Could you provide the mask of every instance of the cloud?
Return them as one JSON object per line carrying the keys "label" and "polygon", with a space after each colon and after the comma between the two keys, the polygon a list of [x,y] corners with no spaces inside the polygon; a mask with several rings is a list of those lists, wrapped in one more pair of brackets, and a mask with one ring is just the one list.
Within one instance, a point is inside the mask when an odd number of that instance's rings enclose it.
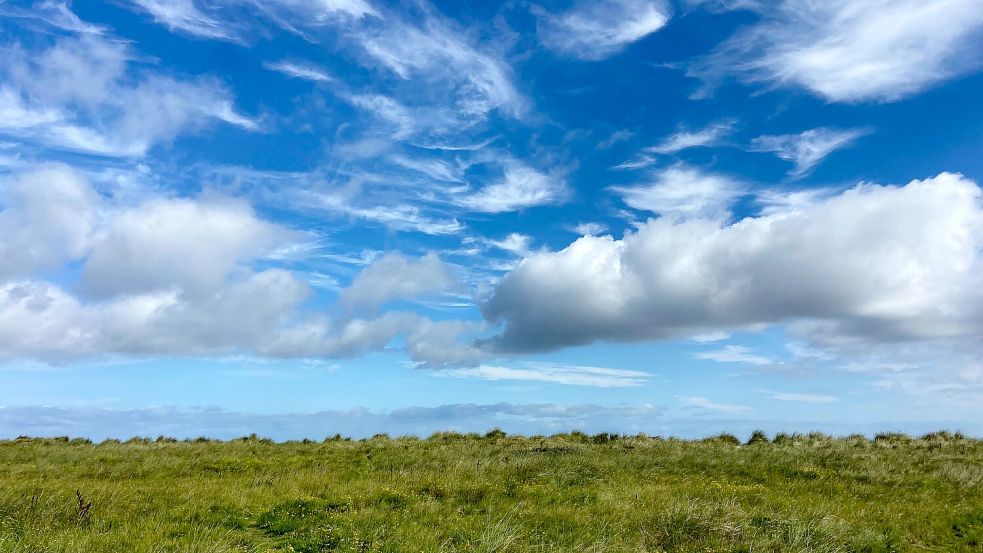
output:
{"label": "cloud", "polygon": [[621,142],[630,140],[634,135],[634,133],[628,130],[623,129],[614,132],[606,139],[600,142],[596,145],[596,149],[601,150],[606,150]]}
{"label": "cloud", "polygon": [[729,333],[721,331],[712,331],[710,332],[692,335],[687,338],[690,341],[698,343],[711,343],[726,340],[731,337]]}
{"label": "cloud", "polygon": [[502,403],[492,404],[461,403],[433,406],[414,406],[376,412],[364,408],[306,413],[261,414],[232,412],[216,408],[190,409],[159,407],[140,409],[65,408],[51,407],[0,407],[0,439],[12,439],[22,435],[87,437],[96,441],[108,438],[126,439],[137,436],[157,437],[161,435],[183,439],[193,439],[200,436],[222,439],[231,439],[255,433],[276,440],[323,439],[329,436],[318,432],[338,433],[355,438],[366,438],[378,433],[426,436],[438,431],[483,432],[498,427],[510,432],[529,435],[580,430],[588,432],[641,432],[662,418],[663,408],[650,405],[624,405],[618,406]]}
{"label": "cloud", "polygon": [[762,19],[726,41],[715,53],[690,67],[689,74],[704,79],[710,87],[726,75],[733,74],[745,81],[802,87],[832,102],[896,101],[975,68],[981,62],[972,54],[980,49],[983,26],[983,11],[976,0],[875,0],[860,3],[850,0],[813,1],[809,0],[784,0],[779,5],[750,3],[740,6],[760,11]]}
{"label": "cloud", "polygon": [[706,147],[719,144],[720,140],[732,132],[735,123],[733,120],[725,120],[711,125],[698,131],[691,131],[681,130],[667,137],[660,143],[645,149],[644,152],[664,155],[677,153],[683,150],[696,147]]}
{"label": "cloud", "polygon": [[546,363],[527,363],[519,367],[511,367],[491,365],[481,365],[469,368],[446,370],[445,374],[459,377],[484,379],[493,381],[504,380],[531,381],[604,388],[621,387],[634,387],[643,385],[652,374],[641,371],[598,367],[553,365]]}
{"label": "cloud", "polygon": [[319,82],[329,82],[333,80],[325,71],[310,64],[294,61],[282,60],[277,62],[272,62],[264,64],[267,69],[281,73],[289,77],[294,78]]}
{"label": "cloud", "polygon": [[[484,352],[458,338],[481,329],[482,324],[460,321],[434,321],[410,312],[391,312],[372,319],[328,318],[325,314],[302,309],[311,293],[309,285],[284,268],[267,266],[288,261],[277,253],[292,249],[303,236],[260,218],[244,201],[211,194],[188,198],[142,196],[131,204],[100,196],[79,174],[64,166],[54,165],[0,180],[0,231],[0,252],[8,256],[0,276],[0,359],[28,358],[51,362],[65,362],[116,355],[221,355],[244,354],[269,357],[345,357],[385,348],[400,336],[411,359],[429,367],[476,363]],[[341,296],[348,306],[373,308],[392,298],[409,298],[430,291],[446,291],[459,286],[435,255],[416,261],[390,255],[369,266]],[[80,282],[56,283],[44,280],[46,274],[79,266]]]}
{"label": "cloud", "polygon": [[516,161],[511,161],[505,167],[502,182],[487,185],[476,192],[459,200],[460,204],[477,212],[494,213],[519,210],[529,207],[558,203],[566,199],[568,192],[566,182],[556,175],[543,173]]}
{"label": "cloud", "polygon": [[670,17],[669,7],[665,2],[649,0],[603,0],[594,2],[579,2],[572,10],[555,15],[542,9],[536,9],[539,38],[545,47],[563,56],[593,61],[604,59],[618,53],[631,44],[662,28]]}
{"label": "cloud", "polygon": [[737,363],[763,366],[775,364],[774,360],[764,356],[753,354],[749,348],[743,346],[733,345],[727,345],[723,349],[711,351],[701,352],[694,355],[694,358],[699,359],[710,360],[722,363]]}
{"label": "cloud", "polygon": [[511,233],[501,240],[496,240],[485,238],[469,238],[462,242],[466,244],[477,243],[486,245],[518,256],[524,256],[529,254],[531,250],[530,247],[532,241],[532,237],[519,233]]}
{"label": "cloud", "polygon": [[598,235],[607,231],[607,226],[601,223],[595,222],[586,222],[584,223],[580,223],[569,228],[570,231],[576,234],[583,235]]}
{"label": "cloud", "polygon": [[226,276],[296,238],[289,230],[259,219],[247,203],[225,197],[201,197],[189,199],[154,199],[140,205],[114,213],[91,241],[91,249],[82,270],[83,288],[87,293],[101,297],[154,291],[176,286],[188,293],[204,294],[216,291],[226,283]]}
{"label": "cloud", "polygon": [[834,151],[851,145],[859,138],[871,132],[867,129],[841,129],[817,128],[794,134],[760,136],[752,140],[748,150],[755,152],[773,152],[781,159],[792,162],[795,166],[788,175],[795,177],[802,177],[806,175]]}
{"label": "cloud", "polygon": [[371,310],[377,309],[385,303],[394,299],[414,299],[423,294],[432,293],[461,292],[463,287],[453,274],[448,266],[442,262],[436,254],[431,252],[415,261],[396,253],[386,254],[364,269],[341,295],[340,302],[350,309],[365,308]]}
{"label": "cloud", "polygon": [[983,429],[978,423],[931,420],[911,421],[873,421],[842,423],[803,421],[719,418],[668,418],[663,407],[654,405],[524,404],[502,402],[494,404],[457,403],[434,406],[407,406],[385,411],[357,409],[296,413],[261,414],[236,412],[215,408],[185,409],[170,407],[156,407],[141,409],[74,408],[29,406],[0,406],[0,439],[13,439],[21,435],[45,437],[63,436],[84,437],[97,441],[109,438],[124,439],[137,436],[154,438],[161,435],[183,439],[193,439],[200,436],[222,439],[230,439],[256,434],[276,440],[324,439],[335,433],[356,438],[367,438],[377,434],[428,436],[436,431],[485,432],[498,426],[511,434],[539,435],[580,430],[589,433],[608,432],[701,438],[711,433],[727,432],[748,437],[754,429],[768,433],[820,431],[842,436],[857,432],[870,436],[880,432],[902,430],[914,436],[943,428],[958,428],[971,435],[979,435]]}
{"label": "cloud", "polygon": [[391,71],[415,91],[417,97],[428,90],[431,95],[422,94],[433,105],[451,105],[456,116],[464,126],[482,121],[489,113],[496,110],[509,117],[521,117],[527,109],[526,101],[512,83],[511,68],[500,56],[477,47],[451,23],[429,12],[420,23],[407,22],[394,15],[381,24],[364,28],[351,37],[370,60]]}
{"label": "cloud", "polygon": [[72,12],[67,3],[53,0],[35,1],[28,9],[6,3],[0,5],[0,16],[12,17],[40,21],[59,29],[72,32],[99,34],[103,32],[105,28],[82,21]]}
{"label": "cloud", "polygon": [[40,270],[59,269],[65,262],[82,257],[88,249],[90,237],[97,221],[100,200],[98,194],[80,177],[64,165],[49,165],[40,167],[34,172],[4,178],[0,183],[0,260],[0,281],[7,278],[29,276]]}
{"label": "cloud", "polygon": [[745,405],[717,403],[710,400],[704,397],[685,397],[680,399],[683,406],[695,408],[701,410],[710,411],[728,414],[737,414],[749,412],[751,408]]}
{"label": "cloud", "polygon": [[297,0],[216,0],[199,4],[192,0],[131,0],[135,8],[146,12],[160,25],[167,27],[170,31],[205,39],[245,43],[252,29],[242,22],[254,19],[266,20],[286,29],[299,33],[301,29],[346,20],[378,15],[377,11],[365,0],[320,0],[312,2]]}
{"label": "cloud", "polygon": [[677,164],[668,168],[651,172],[649,183],[631,186],[610,186],[611,191],[621,196],[625,203],[635,209],[652,212],[662,216],[677,219],[698,217],[716,219],[729,217],[729,208],[735,199],[745,193],[742,185],[725,176],[704,173],[697,169],[683,164]]}
{"label": "cloud", "polygon": [[157,23],[165,26],[172,31],[176,31],[207,39],[234,40],[235,36],[231,29],[226,28],[224,23],[207,15],[197,8],[193,0],[131,0],[136,6],[150,14]]}
{"label": "cloud", "polygon": [[489,345],[503,351],[544,351],[603,340],[622,341],[661,339],[732,329],[749,325],[795,322],[796,332],[828,342],[850,338],[870,341],[927,340],[978,335],[983,329],[983,255],[983,209],[979,185],[959,175],[944,173],[930,179],[913,181],[902,187],[863,184],[803,208],[746,218],[733,224],[721,220],[660,218],[648,221],[622,238],[584,236],[561,251],[533,253],[503,279],[481,309],[487,321],[501,326],[501,332]]}
{"label": "cloud", "polygon": [[829,395],[785,392],[769,391],[764,391],[770,398],[778,401],[808,403],[829,403],[837,401],[837,397]]}
{"label": "cloud", "polygon": [[140,157],[156,144],[170,141],[182,133],[200,130],[212,121],[219,121],[248,130],[256,130],[259,123],[235,111],[231,94],[214,79],[202,78],[191,81],[176,80],[168,76],[144,72],[141,79],[127,69],[132,55],[126,45],[99,35],[88,34],[77,38],[61,38],[51,48],[38,52],[28,52],[17,46],[9,47],[0,68],[5,83],[0,86],[0,110],[5,116],[0,122],[0,133],[35,142],[53,148],[107,156]]}

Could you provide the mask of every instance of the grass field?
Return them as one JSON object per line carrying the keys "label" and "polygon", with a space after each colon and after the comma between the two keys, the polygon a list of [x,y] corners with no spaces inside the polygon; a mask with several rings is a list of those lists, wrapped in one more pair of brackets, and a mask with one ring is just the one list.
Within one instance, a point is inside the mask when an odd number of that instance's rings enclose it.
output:
{"label": "grass field", "polygon": [[276,444],[254,437],[230,442],[151,440],[91,444],[84,440],[24,439],[0,442],[0,550],[7,551],[612,551],[983,551],[983,442],[944,432],[916,439],[898,435],[833,439],[823,435],[779,435],[773,441],[759,435],[747,445],[727,436],[695,442],[654,438],[578,434],[524,438],[493,432],[487,436],[438,434],[428,439],[379,437],[360,441],[293,442]]}

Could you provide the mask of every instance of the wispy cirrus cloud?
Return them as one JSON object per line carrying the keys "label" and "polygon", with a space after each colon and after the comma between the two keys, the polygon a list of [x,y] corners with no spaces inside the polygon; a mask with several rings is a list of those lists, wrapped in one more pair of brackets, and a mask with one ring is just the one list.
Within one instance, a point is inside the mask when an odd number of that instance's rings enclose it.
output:
{"label": "wispy cirrus cloud", "polygon": [[329,82],[333,80],[331,76],[324,70],[309,63],[285,60],[274,62],[270,62],[263,65],[267,69],[281,73],[289,77],[319,82]]}
{"label": "wispy cirrus cloud", "polygon": [[643,385],[652,375],[643,371],[584,366],[556,365],[545,363],[526,363],[518,366],[480,365],[476,367],[447,370],[446,374],[459,377],[474,378],[497,381],[502,380],[527,381],[605,388],[622,387],[634,387]]}
{"label": "wispy cirrus cloud", "polygon": [[702,129],[694,131],[683,129],[667,137],[660,143],[644,149],[643,152],[663,155],[677,153],[686,149],[698,147],[706,147],[718,145],[721,141],[733,131],[736,121],[729,119],[714,123]]}
{"label": "wispy cirrus cloud", "polygon": [[694,397],[686,397],[680,398],[680,403],[685,407],[693,408],[698,410],[735,415],[752,411],[751,407],[740,404],[719,403],[704,397],[696,396]]}
{"label": "wispy cirrus cloud", "polygon": [[78,37],[63,37],[41,52],[27,52],[19,46],[9,46],[0,67],[5,82],[0,87],[0,110],[5,116],[0,122],[0,133],[37,143],[47,147],[107,156],[140,157],[157,144],[168,142],[180,134],[199,130],[211,122],[217,121],[249,130],[258,130],[259,122],[235,110],[232,94],[216,79],[179,80],[169,76],[130,69],[132,54],[126,44],[101,35],[86,34]]}
{"label": "wispy cirrus cloud", "polygon": [[745,346],[733,345],[728,345],[721,349],[709,351],[699,352],[693,356],[697,359],[709,360],[721,363],[732,363],[747,364],[761,366],[773,365],[777,362],[771,358],[753,353],[751,349]]}
{"label": "wispy cirrus cloud", "polygon": [[629,45],[662,28],[669,19],[671,12],[668,4],[660,0],[602,0],[593,2],[579,2],[571,10],[561,13],[551,13],[541,8],[534,10],[538,20],[538,34],[544,46],[560,55],[594,61],[609,57],[621,51]]}
{"label": "wispy cirrus cloud", "polygon": [[870,129],[861,128],[849,129],[816,128],[807,130],[797,134],[769,135],[760,136],[753,139],[748,148],[751,152],[768,152],[773,153],[779,158],[793,163],[794,167],[788,174],[793,177],[802,177],[807,175],[828,156],[837,150],[851,146],[860,138],[871,133]]}
{"label": "wispy cirrus cloud", "polygon": [[805,403],[830,403],[838,401],[839,397],[825,394],[816,394],[793,392],[769,391],[761,391],[774,400],[779,401]]}
{"label": "wispy cirrus cloud", "polygon": [[687,74],[703,79],[707,87],[696,96],[706,96],[711,88],[725,76],[734,75],[747,82],[802,87],[832,102],[896,101],[979,66],[980,60],[974,54],[983,42],[983,13],[975,0],[940,0],[910,1],[876,0],[859,3],[849,0],[818,2],[807,0],[784,0],[776,5],[771,3],[741,2],[733,7],[758,11],[762,18],[724,42],[715,53],[691,65]]}

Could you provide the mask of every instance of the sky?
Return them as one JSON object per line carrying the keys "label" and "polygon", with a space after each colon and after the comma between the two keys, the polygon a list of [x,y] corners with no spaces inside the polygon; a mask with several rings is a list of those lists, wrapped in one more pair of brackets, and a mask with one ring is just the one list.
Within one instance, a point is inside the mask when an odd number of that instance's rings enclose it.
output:
{"label": "sky", "polygon": [[502,429],[529,434],[584,430],[700,437],[725,431],[922,432],[944,428],[983,436],[983,7],[978,0],[639,0],[460,2],[357,0],[1,0],[0,21],[0,435],[233,437],[254,432],[280,439]]}

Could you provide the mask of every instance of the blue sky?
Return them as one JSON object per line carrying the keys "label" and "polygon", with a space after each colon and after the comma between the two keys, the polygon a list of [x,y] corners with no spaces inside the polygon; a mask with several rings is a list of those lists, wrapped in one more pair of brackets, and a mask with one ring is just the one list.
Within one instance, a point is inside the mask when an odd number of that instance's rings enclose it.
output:
{"label": "blue sky", "polygon": [[256,431],[280,438],[501,428],[529,433],[579,429],[697,436],[727,430],[923,431],[943,427],[983,433],[983,71],[983,12],[977,0],[774,1],[384,2],[377,0],[126,0],[73,3],[0,1],[0,434],[231,436]]}

